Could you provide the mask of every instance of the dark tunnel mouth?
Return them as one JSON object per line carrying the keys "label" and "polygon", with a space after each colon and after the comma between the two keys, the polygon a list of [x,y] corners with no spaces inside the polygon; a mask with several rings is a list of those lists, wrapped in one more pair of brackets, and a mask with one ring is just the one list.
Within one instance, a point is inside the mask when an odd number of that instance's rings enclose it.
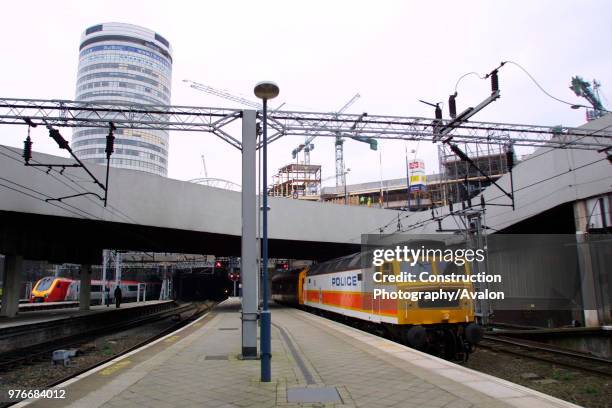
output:
{"label": "dark tunnel mouth", "polygon": [[[194,269],[177,270],[173,278],[173,283],[174,299],[181,301],[203,301],[207,300],[216,301],[222,301],[233,295],[234,287],[234,282],[230,280],[226,269],[216,268],[212,272],[210,268],[192,268]],[[238,293],[238,284],[236,284],[236,289]]]}

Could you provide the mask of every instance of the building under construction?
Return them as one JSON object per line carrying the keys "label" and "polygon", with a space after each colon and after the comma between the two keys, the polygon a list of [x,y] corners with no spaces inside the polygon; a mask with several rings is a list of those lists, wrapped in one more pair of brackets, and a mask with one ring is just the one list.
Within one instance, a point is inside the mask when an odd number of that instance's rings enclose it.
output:
{"label": "building under construction", "polygon": [[440,175],[438,183],[431,186],[431,195],[434,203],[444,205],[450,202],[460,202],[479,194],[484,188],[491,184],[491,180],[496,180],[508,171],[508,164],[507,147],[502,145],[491,145],[466,144],[461,148],[475,164],[479,168],[476,168],[467,162],[462,160],[445,144],[438,145]]}
{"label": "building under construction", "polygon": [[447,205],[451,202],[456,203],[478,195],[481,191],[508,171],[508,159],[506,145],[466,145],[461,148],[487,177],[475,168],[455,155],[444,143],[439,148],[439,173],[427,175],[426,188],[416,191],[412,191],[406,178],[391,179],[336,187],[322,187],[320,196],[322,201],[332,202],[340,204],[376,206],[394,209],[408,209],[412,211],[420,211],[439,206]]}
{"label": "building under construction", "polygon": [[321,182],[321,165],[311,165],[292,163],[280,168],[277,174],[273,176],[273,184],[269,191],[269,195],[277,197],[289,197],[303,199],[308,199],[318,201],[320,196]]}

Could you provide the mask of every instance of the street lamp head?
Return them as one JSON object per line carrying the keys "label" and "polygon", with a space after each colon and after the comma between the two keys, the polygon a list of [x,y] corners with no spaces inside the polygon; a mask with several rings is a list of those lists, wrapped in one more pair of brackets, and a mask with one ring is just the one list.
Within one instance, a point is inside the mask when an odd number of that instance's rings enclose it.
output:
{"label": "street lamp head", "polygon": [[254,93],[258,98],[263,99],[272,99],[276,97],[279,93],[279,88],[274,82],[270,81],[263,81],[256,84],[254,89]]}
{"label": "street lamp head", "polygon": [[581,108],[583,106],[579,105],[575,104],[576,105],[571,105],[571,109],[575,109],[576,110]]}

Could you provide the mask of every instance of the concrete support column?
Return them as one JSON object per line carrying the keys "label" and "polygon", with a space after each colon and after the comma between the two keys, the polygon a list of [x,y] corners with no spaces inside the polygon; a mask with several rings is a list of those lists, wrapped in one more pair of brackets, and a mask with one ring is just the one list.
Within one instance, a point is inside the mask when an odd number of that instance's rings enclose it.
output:
{"label": "concrete support column", "polygon": [[574,203],[574,213],[576,229],[576,237],[578,257],[578,262],[580,270],[580,278],[582,301],[584,317],[584,327],[598,327],[600,324],[598,312],[597,298],[597,294],[595,286],[596,279],[591,256],[590,248],[588,244],[587,235],[588,227],[587,222],[589,215],[585,199]]}
{"label": "concrete support column", "polygon": [[242,212],[241,265],[242,297],[242,357],[246,359],[257,357],[258,298],[258,279],[256,231],[257,202],[256,187],[256,112],[252,110],[244,110],[242,118]]}
{"label": "concrete support column", "polygon": [[23,257],[18,255],[6,255],[4,259],[5,264],[4,267],[3,293],[2,300],[2,304],[0,312],[0,316],[7,317],[14,317],[18,314],[21,281],[23,268]]}
{"label": "concrete support column", "polygon": [[89,310],[91,301],[91,265],[87,264],[82,264],[80,272],[80,280],[79,303],[79,310]]}

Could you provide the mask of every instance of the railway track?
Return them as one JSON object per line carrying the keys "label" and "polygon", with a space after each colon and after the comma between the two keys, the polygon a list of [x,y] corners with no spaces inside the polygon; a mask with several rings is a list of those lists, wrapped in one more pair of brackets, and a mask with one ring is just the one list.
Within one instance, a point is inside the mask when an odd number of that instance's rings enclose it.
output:
{"label": "railway track", "polygon": [[22,364],[31,364],[46,360],[51,360],[52,351],[59,349],[78,349],[82,346],[90,342],[94,338],[131,328],[161,320],[174,315],[178,315],[188,312],[198,306],[191,304],[186,305],[180,305],[174,308],[144,316],[140,316],[131,320],[100,329],[93,330],[74,336],[62,339],[12,351],[8,353],[4,353],[0,359],[0,372],[8,371]]}
{"label": "railway track", "polygon": [[[5,371],[20,365],[47,361],[51,362],[52,351],[59,349],[77,348],[88,343],[94,338],[119,332],[126,329],[131,329],[139,325],[143,325],[164,319],[173,315],[189,313],[186,318],[182,318],[170,326],[120,352],[99,360],[91,364],[72,372],[68,375],[41,385],[40,389],[50,389],[66,381],[145,345],[177,330],[193,321],[212,309],[216,303],[208,302],[202,305],[193,304],[183,305],[176,308],[136,319],[99,332],[95,334],[86,334],[77,338],[65,339],[60,342],[42,345],[32,350],[23,350],[20,356],[12,356],[12,358],[0,360],[0,369]],[[5,408],[20,402],[16,400],[9,402],[0,402],[0,408]]]}
{"label": "railway track", "polygon": [[477,346],[495,351],[540,361],[565,367],[577,370],[585,371],[607,377],[612,377],[612,360],[553,346],[549,344],[525,340],[520,340],[506,337],[485,335],[483,339]]}

